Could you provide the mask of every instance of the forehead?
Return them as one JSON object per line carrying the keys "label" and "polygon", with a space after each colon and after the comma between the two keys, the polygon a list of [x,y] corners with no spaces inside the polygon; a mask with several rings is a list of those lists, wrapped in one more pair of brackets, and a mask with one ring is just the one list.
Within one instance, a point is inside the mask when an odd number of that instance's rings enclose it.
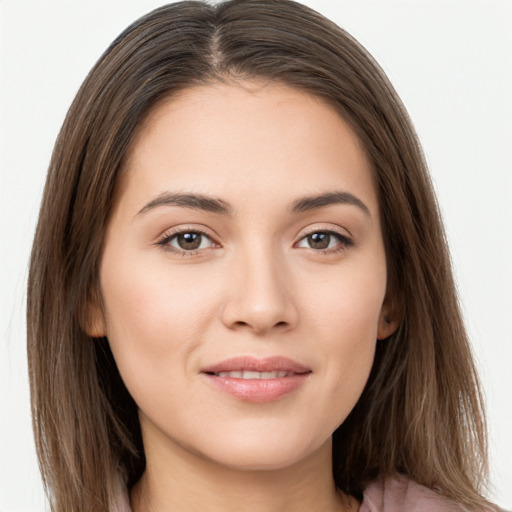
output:
{"label": "forehead", "polygon": [[301,195],[324,192],[328,189],[350,189],[366,196],[366,202],[376,203],[371,167],[358,138],[332,105],[314,96],[279,83],[242,82],[234,84],[213,84],[189,88],[160,102],[148,115],[138,128],[125,160],[121,190],[135,190],[142,194],[157,194],[167,189],[188,190],[220,196],[250,192],[251,198],[257,198],[260,191],[265,195]]}

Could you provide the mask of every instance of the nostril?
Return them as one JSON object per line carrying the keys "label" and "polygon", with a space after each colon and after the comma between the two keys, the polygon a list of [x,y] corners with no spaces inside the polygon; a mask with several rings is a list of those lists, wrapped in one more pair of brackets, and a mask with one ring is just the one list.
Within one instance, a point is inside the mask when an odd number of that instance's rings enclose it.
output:
{"label": "nostril", "polygon": [[[249,323],[244,321],[237,321],[232,324],[232,325],[239,328],[242,327],[248,327],[253,325]],[[288,322],[284,321],[280,321],[275,324],[274,323],[274,328],[284,328],[288,326]]]}

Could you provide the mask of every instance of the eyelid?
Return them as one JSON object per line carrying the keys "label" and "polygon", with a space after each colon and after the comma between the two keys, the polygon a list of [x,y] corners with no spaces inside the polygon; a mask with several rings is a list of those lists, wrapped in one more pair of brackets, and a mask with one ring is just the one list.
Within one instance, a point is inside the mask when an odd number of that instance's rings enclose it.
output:
{"label": "eyelid", "polygon": [[316,225],[314,226],[310,226],[302,230],[298,236],[294,246],[295,247],[308,236],[317,233],[325,233],[338,238],[340,243],[335,247],[324,249],[318,249],[303,247],[297,247],[299,248],[308,250],[317,253],[325,254],[326,253],[334,253],[346,250],[355,245],[352,235],[348,233],[348,230],[332,225],[327,226],[325,225]]}
{"label": "eyelid", "polygon": [[[182,256],[193,256],[208,249],[221,247],[221,245],[213,235],[208,232],[204,227],[195,227],[188,225],[190,226],[177,226],[167,230],[156,239],[155,245],[160,247],[169,252]],[[178,249],[167,243],[178,235],[184,233],[197,233],[209,239],[212,245],[206,248],[191,250]]]}
{"label": "eyelid", "polygon": [[300,230],[296,238],[298,240],[299,240],[311,234],[319,232],[333,233],[342,237],[349,240],[353,240],[353,236],[350,231],[346,228],[332,224],[326,223],[314,223],[316,224],[311,224]]}

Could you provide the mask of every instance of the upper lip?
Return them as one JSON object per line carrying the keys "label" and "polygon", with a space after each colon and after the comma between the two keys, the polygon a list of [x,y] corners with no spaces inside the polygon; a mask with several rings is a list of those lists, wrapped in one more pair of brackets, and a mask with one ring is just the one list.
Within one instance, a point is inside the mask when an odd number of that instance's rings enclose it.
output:
{"label": "upper lip", "polygon": [[310,373],[311,369],[291,359],[280,356],[276,356],[259,359],[251,356],[242,356],[227,359],[215,364],[202,368],[202,373],[215,373],[235,371],[245,371],[268,372],[283,371],[297,373],[297,374]]}

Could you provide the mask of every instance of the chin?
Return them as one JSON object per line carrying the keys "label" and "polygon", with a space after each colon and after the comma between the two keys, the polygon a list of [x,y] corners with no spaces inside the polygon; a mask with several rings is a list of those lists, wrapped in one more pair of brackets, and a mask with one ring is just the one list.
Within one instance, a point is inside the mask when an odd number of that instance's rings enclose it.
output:
{"label": "chin", "polygon": [[201,452],[203,457],[217,464],[233,470],[246,471],[275,471],[285,469],[306,460],[314,453],[325,449],[326,455],[331,456],[331,438],[320,442],[305,444],[303,439],[296,439],[292,436],[288,435],[286,439],[248,435],[244,436],[233,436],[225,442],[218,442]]}

